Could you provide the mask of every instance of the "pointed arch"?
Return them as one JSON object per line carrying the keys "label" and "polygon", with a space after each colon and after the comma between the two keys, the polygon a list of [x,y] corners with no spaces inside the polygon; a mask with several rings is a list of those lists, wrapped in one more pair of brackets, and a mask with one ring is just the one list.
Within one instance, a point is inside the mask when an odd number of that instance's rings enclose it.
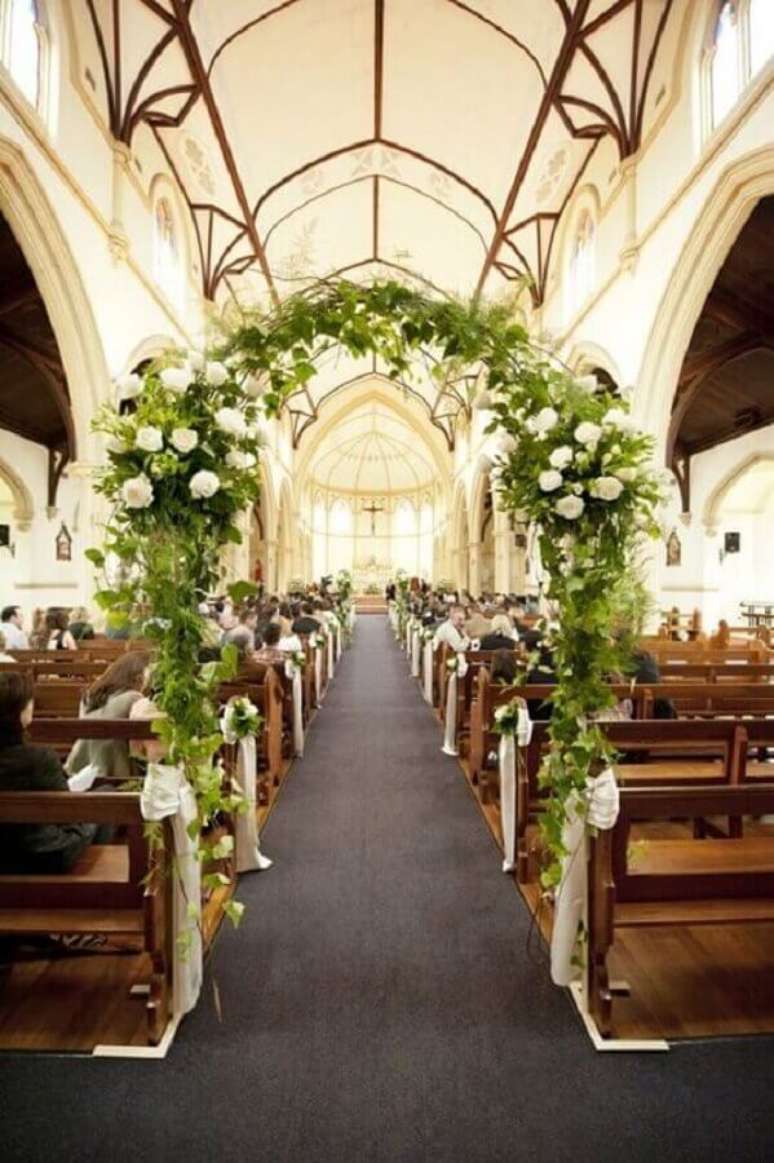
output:
{"label": "pointed arch", "polygon": [[731,489],[751,471],[759,465],[774,465],[774,453],[756,452],[746,456],[725,474],[719,483],[711,491],[706,500],[702,516],[702,521],[705,529],[709,532],[714,532],[717,528],[719,512]]}
{"label": "pointed arch", "polygon": [[747,154],[727,167],[708,194],[693,228],[684,245],[659,304],[649,336],[639,377],[640,390],[635,400],[635,413],[656,437],[658,458],[665,458],[671,410],[685,355],[702,308],[724,262],[760,198],[774,193],[774,146],[768,145]]}
{"label": "pointed arch", "polygon": [[91,419],[98,407],[110,378],[101,341],[92,310],[78,267],[55,212],[37,177],[20,148],[9,139],[0,137],[0,207],[29,265],[46,308],[57,343],[68,384],[77,455],[80,460],[96,460],[96,442],[90,428]]}
{"label": "pointed arch", "polygon": [[34,504],[32,494],[19,474],[4,460],[0,457],[0,478],[8,487],[14,500],[13,519],[22,529],[34,519]]}

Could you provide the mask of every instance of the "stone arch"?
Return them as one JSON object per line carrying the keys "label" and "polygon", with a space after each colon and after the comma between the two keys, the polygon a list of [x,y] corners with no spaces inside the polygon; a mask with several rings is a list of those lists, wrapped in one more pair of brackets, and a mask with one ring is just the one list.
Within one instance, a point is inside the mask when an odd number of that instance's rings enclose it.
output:
{"label": "stone arch", "polygon": [[83,461],[95,460],[97,447],[89,423],[104,395],[110,378],[101,341],[89,300],[77,265],[49,199],[21,149],[7,138],[0,138],[0,207],[26,259],[42,297],[54,332],[68,382],[78,458]]}
{"label": "stone arch", "polygon": [[13,518],[18,527],[23,530],[28,528],[34,517],[34,504],[32,494],[23,480],[5,460],[0,459],[0,479],[8,486],[14,501]]}
{"label": "stone arch", "polygon": [[450,535],[450,559],[452,578],[457,589],[467,588],[468,582],[469,522],[467,501],[465,489],[462,482],[458,482],[454,495],[451,510]]}
{"label": "stone arch", "polygon": [[712,490],[707,497],[702,514],[702,523],[707,533],[714,534],[717,530],[719,512],[725,499],[732,488],[738,482],[752,469],[760,464],[769,464],[774,466],[774,453],[756,452],[746,456],[726,473],[721,480]]}
{"label": "stone arch", "polygon": [[593,372],[595,368],[602,368],[618,386],[622,386],[622,374],[618,365],[606,349],[595,343],[581,340],[574,344],[567,359],[567,365],[574,373],[581,375]]}
{"label": "stone arch", "polygon": [[754,151],[735,161],[724,170],[705,200],[703,208],[681,252],[660,302],[649,336],[639,378],[641,389],[635,412],[654,434],[657,442],[657,457],[664,458],[672,405],[686,351],[702,308],[724,262],[750,215],[761,198],[774,192],[774,146],[769,145]]}
{"label": "stone arch", "polygon": [[283,591],[287,590],[287,584],[293,572],[293,563],[296,537],[297,533],[291,484],[288,478],[284,476],[279,491],[279,502],[277,514],[277,575],[276,586],[278,590]]}

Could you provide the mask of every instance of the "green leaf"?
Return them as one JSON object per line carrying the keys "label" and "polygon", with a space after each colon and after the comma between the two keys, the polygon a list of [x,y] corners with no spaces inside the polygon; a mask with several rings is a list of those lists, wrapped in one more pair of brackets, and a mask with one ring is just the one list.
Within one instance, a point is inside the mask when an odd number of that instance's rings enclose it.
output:
{"label": "green leaf", "polygon": [[224,911],[226,915],[235,927],[238,927],[245,911],[245,906],[242,902],[232,899],[224,904]]}
{"label": "green leaf", "polygon": [[100,590],[95,592],[93,601],[103,610],[111,610],[120,600],[120,596],[116,591],[110,590]]}
{"label": "green leaf", "polygon": [[232,543],[237,545],[242,544],[243,538],[239,529],[235,526],[229,526],[224,530],[223,537],[226,542]]}
{"label": "green leaf", "polygon": [[103,552],[95,548],[90,548],[85,551],[84,557],[99,569],[103,568],[105,563],[105,557]]}
{"label": "green leaf", "polygon": [[254,597],[257,593],[257,585],[246,581],[238,581],[228,586],[227,593],[233,604],[240,604],[249,598]]}

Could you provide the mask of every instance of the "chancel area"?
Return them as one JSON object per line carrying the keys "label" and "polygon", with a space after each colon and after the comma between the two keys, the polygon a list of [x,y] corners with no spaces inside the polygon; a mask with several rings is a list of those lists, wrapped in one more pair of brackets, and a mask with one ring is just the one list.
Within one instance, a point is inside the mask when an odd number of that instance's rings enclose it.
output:
{"label": "chancel area", "polygon": [[379,1161],[766,1159],[773,1154],[774,950],[774,0],[0,0],[0,1111],[3,1160],[160,1158]]}

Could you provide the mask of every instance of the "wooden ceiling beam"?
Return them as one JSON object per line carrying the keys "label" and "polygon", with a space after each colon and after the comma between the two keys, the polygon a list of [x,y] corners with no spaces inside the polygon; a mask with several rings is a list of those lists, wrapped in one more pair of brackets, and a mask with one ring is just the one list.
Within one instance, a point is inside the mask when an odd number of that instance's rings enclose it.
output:
{"label": "wooden ceiling beam", "polygon": [[257,230],[245,189],[211,84],[196,38],[191,27],[189,11],[183,0],[171,0],[178,26],[180,42],[187,60],[192,79],[199,91],[206,107],[212,128],[229,175],[233,189],[243,217],[246,230],[272,299],[276,306],[279,302],[279,297],[262,243]]}
{"label": "wooden ceiling beam", "polygon": [[18,308],[36,301],[42,304],[42,299],[36,283],[28,272],[4,284],[0,303],[0,316],[9,314]]}
{"label": "wooden ceiling beam", "polygon": [[711,319],[724,325],[736,328],[743,331],[755,331],[767,344],[774,341],[774,315],[762,310],[756,305],[721,287],[715,287],[707,297],[702,314]]}
{"label": "wooden ceiling beam", "polygon": [[561,47],[546,86],[502,211],[498,218],[497,225],[476,285],[475,298],[480,298],[487,278],[494,264],[507,229],[516,200],[523,185],[549,115],[560,95],[562,86],[571,65],[577,44],[591,0],[578,0],[574,11],[569,17]]}

